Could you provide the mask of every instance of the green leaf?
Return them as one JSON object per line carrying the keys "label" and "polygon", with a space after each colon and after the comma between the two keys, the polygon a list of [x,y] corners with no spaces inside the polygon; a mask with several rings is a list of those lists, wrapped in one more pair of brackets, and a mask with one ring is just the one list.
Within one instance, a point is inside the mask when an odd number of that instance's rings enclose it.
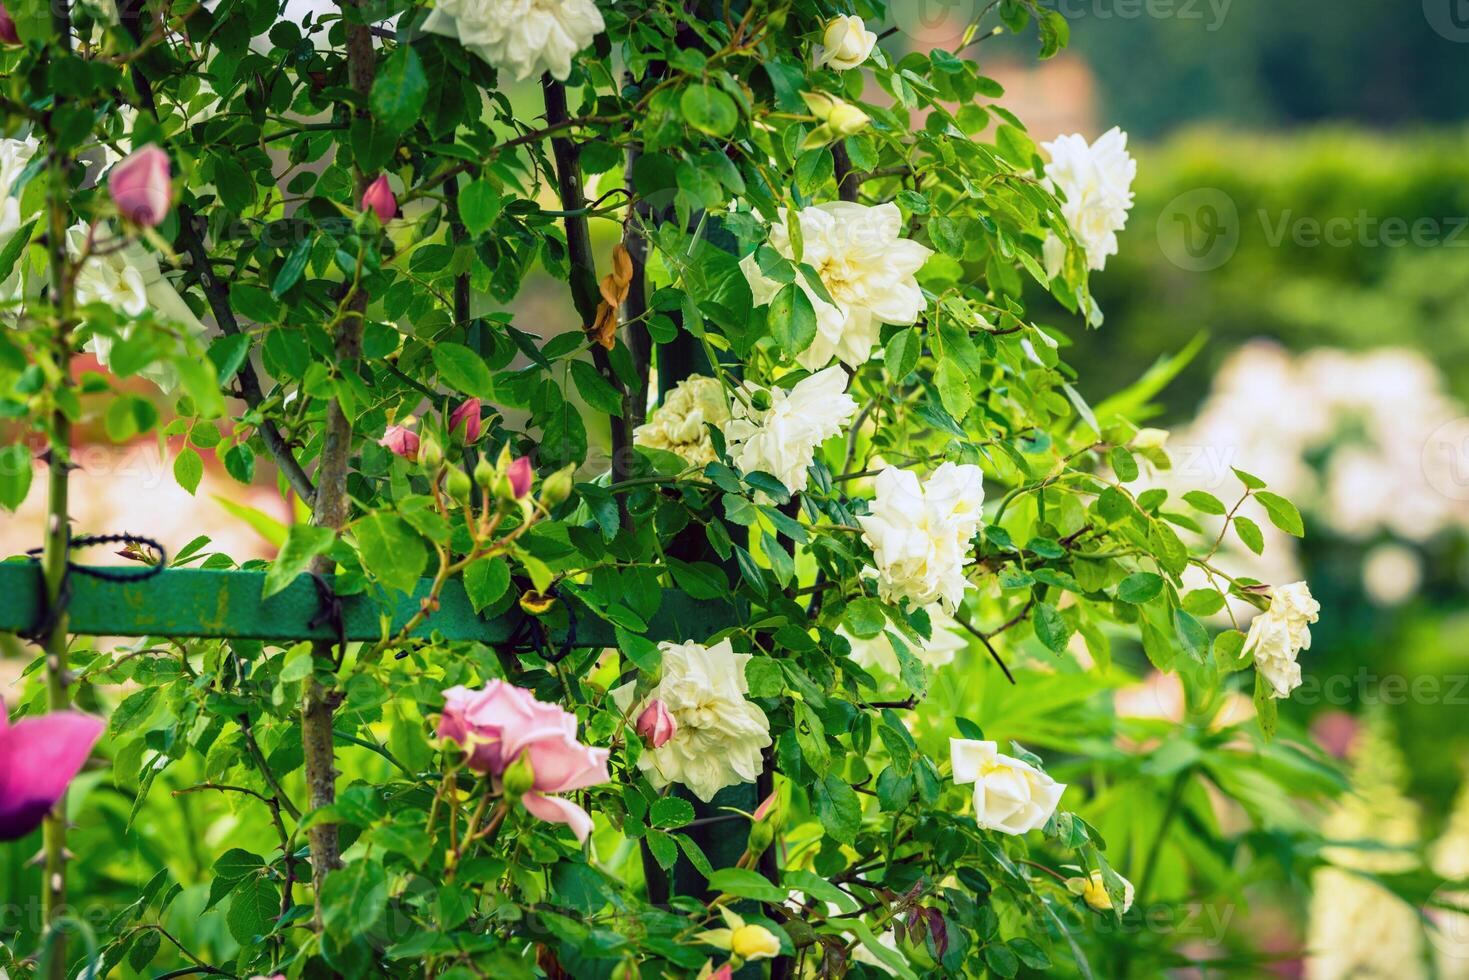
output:
{"label": "green leaf", "polygon": [[1033,624],[1036,635],[1046,647],[1057,653],[1064,652],[1072,632],[1071,626],[1055,607],[1047,603],[1037,603],[1033,611]]}
{"label": "green leaf", "polygon": [[1129,483],[1137,479],[1139,475],[1139,469],[1135,459],[1131,452],[1123,446],[1114,446],[1109,454],[1109,460],[1112,469],[1122,483]]}
{"label": "green leaf", "polygon": [[484,180],[477,180],[467,185],[460,191],[458,203],[460,217],[467,231],[475,237],[489,231],[502,211],[504,200],[494,185]]}
{"label": "green leaf", "polygon": [[256,937],[268,934],[276,917],[280,915],[280,894],[275,885],[262,874],[256,873],[244,879],[236,886],[226,918],[226,923],[230,933],[241,945],[254,945]]}
{"label": "green leaf", "polygon": [[745,898],[771,902],[784,902],[789,893],[786,889],[773,884],[757,872],[746,869],[730,867],[716,869],[709,877],[709,887],[711,891],[726,893]]}
{"label": "green leaf", "polygon": [[493,395],[493,383],[490,371],[482,358],[468,347],[457,343],[439,342],[434,348],[432,358],[441,380],[458,391],[471,396],[486,397]]}
{"label": "green leaf", "polygon": [[917,329],[910,328],[898,331],[888,342],[884,355],[884,362],[890,377],[895,381],[903,379],[916,368],[921,351],[921,335]]}
{"label": "green leaf", "polygon": [[203,462],[198,453],[191,447],[186,446],[176,456],[173,465],[173,472],[176,482],[191,495],[195,494],[203,475]]}
{"label": "green leaf", "polygon": [[27,497],[33,478],[33,467],[31,453],[24,443],[0,447],[0,507],[14,512]]}
{"label": "green leaf", "polygon": [[828,774],[814,786],[816,811],[821,824],[831,838],[844,844],[852,844],[861,826],[862,810],[860,799],[845,779],[835,774]]}
{"label": "green leaf", "polygon": [[817,325],[814,307],[806,293],[793,282],[780,288],[770,303],[767,320],[771,333],[787,355],[793,358],[809,347],[815,338]]}
{"label": "green leaf", "polygon": [[413,591],[428,560],[428,554],[422,538],[403,519],[392,513],[374,511],[356,522],[354,529],[364,567],[386,586],[408,593]]}
{"label": "green leaf", "polygon": [[1264,676],[1256,670],[1253,700],[1257,718],[1262,734],[1267,741],[1273,739],[1278,727],[1278,700],[1272,696],[1274,690]]}
{"label": "green leaf", "polygon": [[466,592],[476,612],[480,613],[503,597],[511,583],[511,576],[508,564],[503,557],[478,559],[464,569],[463,580]]}
{"label": "green leaf", "polygon": [[404,133],[420,118],[428,93],[428,83],[420,60],[412,45],[399,43],[379,68],[369,96],[369,104],[373,117],[392,134]]}
{"label": "green leaf", "polygon": [[1264,488],[1266,485],[1265,481],[1245,471],[1233,467],[1232,470],[1236,476],[1247,489],[1252,490],[1258,490]]}
{"label": "green leaf", "polygon": [[660,798],[654,802],[650,810],[650,823],[660,828],[678,828],[694,820],[695,812],[690,802],[678,797],[668,796]]}
{"label": "green leaf", "polygon": [[1155,573],[1139,572],[1128,576],[1118,585],[1117,596],[1122,601],[1135,604],[1145,603],[1159,595],[1163,587],[1163,579]]}
{"label": "green leaf", "polygon": [[680,111],[688,124],[701,131],[714,136],[725,136],[733,132],[739,120],[738,109],[733,99],[721,89],[709,84],[694,84],[686,88],[680,98]]}
{"label": "green leaf", "polygon": [[313,558],[326,552],[336,540],[333,529],[307,524],[291,525],[285,542],[266,575],[262,591],[262,598],[268,598],[284,589],[306,570]]}
{"label": "green leaf", "polygon": [[1236,516],[1233,520],[1235,531],[1242,542],[1253,552],[1257,555],[1262,554],[1264,549],[1264,540],[1262,531],[1254,521],[1244,516]]}
{"label": "green leaf", "polygon": [[859,598],[848,604],[844,612],[843,620],[846,627],[855,636],[862,639],[870,639],[879,636],[886,625],[887,618],[882,604],[870,598]]}
{"label": "green leaf", "polygon": [[1205,491],[1196,490],[1183,493],[1183,499],[1197,510],[1203,513],[1214,515],[1222,515],[1226,513],[1226,509],[1223,503],[1215,496]]}
{"label": "green leaf", "polygon": [[1215,637],[1212,647],[1215,661],[1224,670],[1232,672],[1241,669],[1249,664],[1251,657],[1244,652],[1245,634],[1237,630],[1226,630]]}
{"label": "green leaf", "polygon": [[571,364],[570,371],[577,389],[589,406],[597,411],[620,418],[622,414],[622,396],[599,372],[592,363],[581,360],[573,360]]}
{"label": "green leaf", "polygon": [[386,873],[382,865],[375,860],[359,857],[344,867],[329,874],[322,889],[323,922],[328,932],[340,940],[345,940],[368,932],[376,926],[386,910],[388,887]]}
{"label": "green leaf", "polygon": [[1271,521],[1277,528],[1295,537],[1302,537],[1304,533],[1303,523],[1297,507],[1288,499],[1271,491],[1259,490],[1254,497],[1264,506]]}

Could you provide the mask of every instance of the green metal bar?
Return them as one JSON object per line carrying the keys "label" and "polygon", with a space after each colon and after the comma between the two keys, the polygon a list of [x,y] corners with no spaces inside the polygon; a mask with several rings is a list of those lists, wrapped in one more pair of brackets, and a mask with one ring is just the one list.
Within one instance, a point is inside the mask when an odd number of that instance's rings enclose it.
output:
{"label": "green metal bar", "polygon": [[[260,639],[286,643],[309,639],[334,640],[332,626],[310,627],[320,608],[316,586],[304,575],[280,592],[262,601],[263,571],[168,569],[150,578],[129,582],[105,580],[72,572],[69,632],[84,635]],[[499,645],[511,639],[527,616],[517,608],[492,619],[476,614],[460,581],[451,578],[440,593],[440,605],[412,635],[425,638],[436,633],[449,640],[472,640]],[[666,591],[645,635],[656,641],[701,640],[740,621],[727,604],[694,600],[679,591]],[[379,616],[390,611],[393,631],[400,629],[420,609],[420,601],[430,593],[431,579],[424,578],[410,597],[396,592],[390,598],[361,594],[341,597],[348,640],[376,640],[383,634]],[[38,617],[44,593],[39,566],[30,562],[0,562],[0,633],[32,629]],[[581,647],[617,645],[612,626],[572,595],[562,599],[576,624],[572,644]],[[549,642],[562,645],[568,639],[568,615],[547,616]]]}

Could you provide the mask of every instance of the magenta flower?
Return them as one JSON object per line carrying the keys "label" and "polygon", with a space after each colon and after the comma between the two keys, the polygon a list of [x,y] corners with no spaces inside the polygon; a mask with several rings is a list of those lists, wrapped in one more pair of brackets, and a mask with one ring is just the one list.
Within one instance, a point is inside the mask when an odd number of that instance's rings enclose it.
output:
{"label": "magenta flower", "polygon": [[165,151],[154,144],[149,144],[132,153],[113,168],[108,179],[109,194],[123,216],[134,223],[147,227],[155,227],[166,217],[170,209],[172,193],[172,180],[169,159]]}
{"label": "magenta flower", "polygon": [[416,461],[420,446],[420,438],[418,434],[404,426],[394,425],[387,428],[384,435],[377,443],[397,455],[410,461]]}
{"label": "magenta flower", "polygon": [[360,204],[364,210],[369,209],[375,212],[380,222],[385,224],[396,216],[398,208],[396,199],[389,185],[386,175],[379,175],[364,191]]}
{"label": "magenta flower", "polygon": [[515,459],[509,466],[507,470],[507,475],[513,495],[516,500],[522,499],[529,494],[533,483],[534,473],[529,458],[523,456]]}
{"label": "magenta flower", "polygon": [[21,839],[39,826],[84,764],[105,728],[103,720],[78,712],[64,711],[22,720],[11,726],[3,703],[0,699],[0,841]]}
{"label": "magenta flower", "polygon": [[661,699],[651,700],[637,719],[635,727],[638,735],[647,741],[652,748],[660,748],[672,738],[677,730],[677,723],[665,704]]}
{"label": "magenta flower", "polygon": [[533,786],[520,797],[525,809],[540,820],[568,825],[579,841],[585,841],[594,826],[588,813],[571,800],[547,794],[565,793],[610,781],[608,766],[609,749],[588,747],[577,742],[577,718],[556,705],[539,702],[532,693],[497,679],[487,683],[481,691],[456,686],[443,692],[447,703],[438,728],[439,735],[456,743],[468,753],[468,767],[491,777],[497,792],[506,769],[524,759],[533,773]]}
{"label": "magenta flower", "polygon": [[[463,445],[471,445],[478,441],[482,432],[481,401],[477,398],[470,398],[465,401],[451,414],[449,422],[450,435],[462,438]],[[458,431],[463,422],[463,432]]]}
{"label": "magenta flower", "polygon": [[19,44],[20,40],[15,22],[2,2],[0,5],[0,43],[11,44]]}

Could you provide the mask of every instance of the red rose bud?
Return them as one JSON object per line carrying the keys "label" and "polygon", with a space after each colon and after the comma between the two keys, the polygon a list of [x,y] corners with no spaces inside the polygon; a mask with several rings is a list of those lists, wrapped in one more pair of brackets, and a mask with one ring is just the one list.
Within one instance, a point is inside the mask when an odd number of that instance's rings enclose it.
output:
{"label": "red rose bud", "polygon": [[[481,403],[478,398],[471,398],[462,403],[450,416],[449,427],[450,435],[460,440],[464,445],[471,445],[478,441],[482,432]],[[461,423],[464,428],[461,433]]]}
{"label": "red rose bud", "polygon": [[380,222],[385,224],[396,216],[398,208],[396,199],[389,185],[386,175],[380,175],[364,191],[360,204],[363,210],[371,209],[376,214]]}
{"label": "red rose bud", "polygon": [[534,475],[530,460],[526,456],[521,456],[512,461],[508,468],[506,473],[514,499],[519,500],[525,498],[531,491]]}
{"label": "red rose bud", "polygon": [[170,163],[166,152],[156,145],[150,144],[135,151],[113,168],[108,179],[109,194],[123,217],[136,224],[146,227],[155,227],[166,217],[170,209],[172,192]]}
{"label": "red rose bud", "polygon": [[396,425],[388,427],[378,444],[393,453],[410,461],[414,461],[418,456],[420,445],[420,436],[406,427]]}
{"label": "red rose bud", "polygon": [[635,727],[638,734],[653,748],[660,748],[672,738],[677,730],[677,723],[661,699],[655,699],[650,702],[637,719]]}
{"label": "red rose bud", "polygon": [[16,25],[3,3],[0,3],[0,43],[11,44],[20,44],[20,39]]}

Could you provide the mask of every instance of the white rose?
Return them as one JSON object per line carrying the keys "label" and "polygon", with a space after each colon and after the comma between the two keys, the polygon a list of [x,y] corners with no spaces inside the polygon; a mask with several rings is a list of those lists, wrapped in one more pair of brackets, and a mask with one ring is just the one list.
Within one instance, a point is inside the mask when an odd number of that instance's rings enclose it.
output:
{"label": "white rose", "polygon": [[548,72],[556,79],[564,81],[570,74],[572,60],[606,25],[593,0],[440,0],[423,25],[424,30],[458,39],[466,49],[520,81]]}
{"label": "white rose", "polygon": [[[928,641],[919,645],[913,652],[920,661],[931,668],[939,668],[952,662],[958,652],[967,648],[967,642],[958,632],[959,624],[936,603],[927,607],[931,628],[931,636]],[[837,633],[847,639],[851,647],[850,658],[865,670],[878,670],[894,678],[900,675],[900,666],[891,636],[887,631],[874,638],[865,639],[854,637],[843,628],[838,628]]]}
{"label": "white rose", "polygon": [[[40,144],[33,136],[25,139],[0,139],[0,251],[5,248],[23,225],[20,207],[19,190],[16,186],[17,181],[38,150]],[[0,303],[15,299],[19,296],[20,267],[21,263],[17,262],[16,267],[0,285]],[[15,312],[0,310],[0,315]]]}
{"label": "white rose", "polygon": [[[1130,188],[1136,173],[1136,163],[1126,151],[1127,135],[1115,126],[1089,146],[1081,135],[1065,135],[1042,145],[1052,158],[1045,168],[1045,176],[1052,186],[1064,192],[1063,216],[1084,251],[1089,269],[1103,270],[1107,257],[1117,253],[1117,233],[1124,228],[1134,198]],[[1048,275],[1054,276],[1060,273],[1065,254],[1065,245],[1053,234],[1043,244]]]}
{"label": "white rose", "polygon": [[1300,650],[1309,649],[1311,641],[1309,625],[1319,619],[1320,604],[1312,597],[1305,581],[1273,588],[1269,609],[1255,617],[1250,626],[1244,649],[1253,653],[1257,669],[1270,685],[1272,698],[1286,698],[1301,682],[1301,669],[1296,659]]}
{"label": "white rose", "polygon": [[866,29],[863,19],[858,15],[836,17],[829,21],[823,32],[822,43],[816,46],[813,52],[815,67],[827,65],[837,70],[845,70],[856,68],[868,59],[878,39],[875,33]]}
{"label": "white rose", "polygon": [[655,410],[647,422],[634,430],[634,444],[675,453],[694,466],[702,466],[716,459],[707,424],[722,426],[730,419],[730,412],[722,383],[713,378],[695,375],[682,381],[668,393],[662,405]]}
{"label": "white rose", "polygon": [[908,599],[922,606],[938,601],[947,613],[958,607],[969,584],[963,569],[973,561],[969,543],[979,528],[983,493],[982,472],[974,465],[943,463],[922,487],[915,473],[890,467],[878,475],[869,514],[856,518],[874,555],[879,593],[888,601]]}
{"label": "white rose", "polygon": [[[835,306],[823,300],[799,274],[795,281],[812,302],[817,318],[817,333],[810,346],[795,357],[800,366],[813,371],[823,368],[835,358],[854,368],[865,364],[878,340],[882,323],[905,325],[915,323],[927,304],[915,275],[932,253],[930,249],[901,236],[903,226],[900,210],[892,203],[871,207],[849,202],[832,202],[805,208],[797,214],[803,245],[802,261],[814,268]],[[783,285],[764,276],[753,253],[742,260],[741,266],[750,284],[756,306],[768,304]],[[768,245],[783,257],[793,259],[789,232],[783,220],[772,225]]]}
{"label": "white rose", "polygon": [[[195,336],[203,336],[205,328],[169,281],[164,277],[156,257],[135,241],[126,245],[89,258],[82,266],[76,277],[76,300],[79,305],[100,303],[111,306],[130,317],[139,317],[150,310],[157,320],[176,324]],[[138,372],[166,392],[171,392],[178,384],[176,369],[166,363],[156,363]],[[73,258],[81,254],[86,242],[87,227],[78,223],[67,231],[67,248]],[[87,345],[105,367],[109,361],[113,338],[98,335],[92,338]]]}
{"label": "white rose", "polygon": [[771,744],[768,719],[759,707],[746,699],[748,688],[744,673],[750,654],[734,654],[728,638],[711,647],[696,643],[659,643],[663,655],[662,678],[644,701],[634,707],[635,682],[611,691],[614,701],[625,715],[635,718],[649,702],[660,699],[676,723],[675,733],[659,748],[645,748],[639,759],[639,767],[655,787],[680,782],[706,803],[723,787],[754,781],[763,769],[762,749]]}
{"label": "white rose", "polygon": [[995,742],[950,738],[953,781],[958,784],[974,784],[974,805],[977,824],[982,828],[1018,835],[1043,827],[1055,810],[1066,787],[1026,762],[998,753]]}
{"label": "white rose", "polygon": [[[730,456],[742,473],[765,472],[775,476],[791,492],[805,491],[808,481],[808,467],[812,464],[817,447],[839,432],[858,410],[858,404],[845,392],[849,379],[841,368],[833,366],[804,379],[789,390],[775,388],[768,391],[769,409],[754,409],[739,398],[734,401],[731,419],[722,427]],[[765,390],[746,382],[745,389],[751,394]]]}

